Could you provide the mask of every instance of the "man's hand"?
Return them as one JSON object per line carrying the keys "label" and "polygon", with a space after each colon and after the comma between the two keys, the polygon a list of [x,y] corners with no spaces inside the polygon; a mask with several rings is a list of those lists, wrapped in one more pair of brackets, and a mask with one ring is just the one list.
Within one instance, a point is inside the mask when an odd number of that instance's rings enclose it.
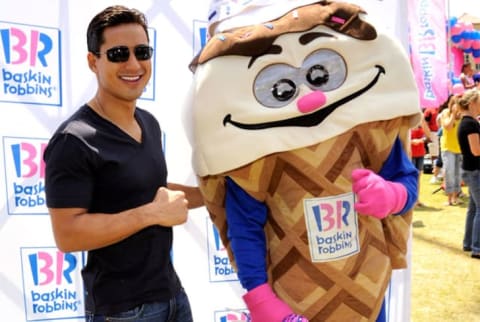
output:
{"label": "man's hand", "polygon": [[150,210],[153,215],[158,217],[157,220],[158,220],[157,224],[164,226],[172,226],[181,224],[185,223],[187,219],[188,209],[188,202],[185,196],[184,192],[180,191],[172,190],[162,187],[157,190],[157,193],[151,205],[152,208]]}

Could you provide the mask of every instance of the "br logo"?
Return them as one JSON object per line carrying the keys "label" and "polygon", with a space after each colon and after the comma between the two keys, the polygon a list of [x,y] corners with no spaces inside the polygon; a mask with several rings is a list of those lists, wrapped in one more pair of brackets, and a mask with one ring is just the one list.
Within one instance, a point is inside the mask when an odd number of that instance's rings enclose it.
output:
{"label": "br logo", "polygon": [[249,314],[245,312],[220,312],[222,313],[218,313],[218,315],[215,320],[215,321],[222,322],[239,322],[243,321],[247,322],[251,321]]}
{"label": "br logo", "polygon": [[82,317],[84,314],[84,294],[83,285],[81,282],[81,271],[82,253],[64,253],[53,247],[47,247],[43,248],[21,248],[25,309],[28,321],[35,321]]}
{"label": "br logo", "polygon": [[335,228],[340,229],[342,228],[342,225],[348,226],[348,216],[350,212],[351,206],[348,201],[337,200],[333,205],[330,203],[321,203],[317,205],[312,206],[312,212],[314,216],[318,231],[329,231]]}
{"label": "br logo", "polygon": [[0,101],[40,105],[52,105],[61,106],[62,97],[60,30],[53,28],[4,22],[0,22],[0,64],[1,68],[0,77]]}
{"label": "br logo", "polygon": [[31,142],[21,142],[10,145],[12,155],[15,172],[17,178],[24,177],[22,178],[27,178],[36,176],[40,178],[44,178],[45,174],[45,165],[42,158],[45,149],[48,143],[44,142],[40,142],[39,144],[34,144]]}
{"label": "br logo", "polygon": [[207,224],[207,233],[209,237],[207,239],[207,244],[209,256],[209,273],[211,282],[223,282],[237,280],[237,276],[229,260],[227,251],[222,242],[218,231],[214,225],[207,216],[206,220]]}
{"label": "br logo", "polygon": [[211,223],[214,244],[216,252],[217,251],[225,251],[225,247],[224,247],[222,242],[221,241],[220,235],[218,231],[214,225],[212,224]]}
{"label": "br logo", "polygon": [[336,260],[357,254],[359,250],[358,219],[357,214],[354,209],[355,197],[351,191],[340,195],[324,197],[304,199],[304,214],[305,218],[311,258],[313,262],[319,262]]}
{"label": "br logo", "polygon": [[193,31],[194,29],[193,36],[192,48],[193,50],[193,55],[195,55],[204,47],[208,40],[207,29],[207,23],[206,21],[194,20],[193,23]]}
{"label": "br logo", "polygon": [[44,251],[37,251],[39,252],[28,255],[28,261],[30,265],[30,269],[32,274],[33,282],[34,286],[53,284],[59,285],[65,282],[71,285],[73,282],[72,274],[77,266],[77,260],[75,256],[69,253],[63,253],[57,250],[54,254]]}
{"label": "br logo", "polygon": [[48,212],[46,207],[45,196],[45,186],[44,182],[45,174],[45,164],[43,160],[43,154],[48,142],[47,139],[3,137],[5,156],[5,167],[9,214],[45,214]]}
{"label": "br logo", "polygon": [[0,29],[0,36],[2,43],[4,60],[6,64],[25,64],[28,62],[29,66],[35,67],[39,63],[44,67],[48,67],[47,56],[52,50],[53,46],[53,41],[50,36],[38,30],[31,29],[27,31],[14,27],[7,29]]}

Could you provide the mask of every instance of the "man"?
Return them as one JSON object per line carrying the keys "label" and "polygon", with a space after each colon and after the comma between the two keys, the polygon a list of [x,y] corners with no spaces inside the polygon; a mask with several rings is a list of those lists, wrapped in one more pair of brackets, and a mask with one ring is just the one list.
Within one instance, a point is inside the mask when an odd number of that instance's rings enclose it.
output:
{"label": "man", "polygon": [[98,86],[95,96],[84,105],[59,127],[51,139],[44,155],[46,166],[46,196],[56,242],[59,249],[65,252],[88,251],[88,261],[82,272],[85,288],[87,321],[111,321],[121,317],[123,321],[193,321],[188,298],[171,262],[172,226],[184,223],[187,219],[187,209],[203,205],[197,188],[167,183],[167,170],[161,143],[161,132],[158,122],[150,113],[136,107],[136,100],[142,93],[151,76],[151,57],[154,51],[149,45],[146,18],[141,12],[121,6],[113,6],[105,9],[93,18],[87,29],[88,66],[96,75]]}

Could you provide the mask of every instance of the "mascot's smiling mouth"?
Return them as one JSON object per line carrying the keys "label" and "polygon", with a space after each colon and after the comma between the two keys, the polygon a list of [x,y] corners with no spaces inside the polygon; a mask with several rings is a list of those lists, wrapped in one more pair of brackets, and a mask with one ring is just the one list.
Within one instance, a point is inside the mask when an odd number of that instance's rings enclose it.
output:
{"label": "mascot's smiling mouth", "polygon": [[226,115],[223,120],[223,125],[225,126],[229,123],[238,128],[250,130],[255,130],[287,126],[292,126],[309,127],[318,125],[337,108],[363,94],[375,85],[378,81],[381,74],[385,74],[385,69],[379,65],[374,65],[378,70],[376,75],[372,81],[363,88],[352,94],[337,101],[310,114],[304,115],[282,120],[261,123],[253,124],[245,124],[232,120],[231,114]]}

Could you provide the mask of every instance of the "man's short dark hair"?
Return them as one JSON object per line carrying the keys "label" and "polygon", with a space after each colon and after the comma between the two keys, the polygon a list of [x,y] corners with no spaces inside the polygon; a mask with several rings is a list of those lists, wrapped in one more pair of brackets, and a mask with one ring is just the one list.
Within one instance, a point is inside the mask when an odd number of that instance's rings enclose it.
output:
{"label": "man's short dark hair", "polygon": [[136,23],[142,26],[145,32],[149,41],[148,30],[147,32],[148,24],[145,15],[137,9],[129,8],[119,5],[109,6],[95,16],[91,21],[87,29],[87,43],[88,51],[96,54],[100,51],[100,47],[105,41],[103,34],[106,28],[129,23]]}

